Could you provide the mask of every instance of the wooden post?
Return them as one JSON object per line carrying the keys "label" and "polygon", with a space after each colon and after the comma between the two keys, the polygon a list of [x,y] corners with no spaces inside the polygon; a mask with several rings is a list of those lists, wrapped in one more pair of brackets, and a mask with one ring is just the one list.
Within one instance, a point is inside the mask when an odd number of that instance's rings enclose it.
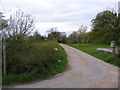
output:
{"label": "wooden post", "polygon": [[6,43],[4,39],[2,39],[2,53],[3,65],[3,75],[6,75],[6,48],[5,50],[6,46]]}
{"label": "wooden post", "polygon": [[111,47],[113,48],[112,53],[115,54],[116,52],[115,53],[115,48],[116,44],[115,46],[115,41],[111,41]]}
{"label": "wooden post", "polygon": [[3,56],[4,60],[4,75],[6,75],[6,43],[4,39],[4,51],[3,49],[4,53],[3,51],[4,58]]}
{"label": "wooden post", "polygon": [[113,54],[117,53],[115,51],[115,47],[113,47]]}

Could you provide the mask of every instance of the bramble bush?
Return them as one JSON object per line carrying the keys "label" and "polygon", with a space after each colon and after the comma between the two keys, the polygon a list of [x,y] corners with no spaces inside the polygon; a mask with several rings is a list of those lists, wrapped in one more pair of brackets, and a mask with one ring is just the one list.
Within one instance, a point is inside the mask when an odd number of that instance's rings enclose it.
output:
{"label": "bramble bush", "polygon": [[[55,68],[55,66],[59,63],[58,61],[64,58],[64,54],[61,53],[63,52],[61,52],[63,48],[61,48],[61,47],[58,43],[54,41],[40,42],[36,42],[30,43],[29,40],[14,40],[9,46],[6,50],[7,54],[6,56],[7,66],[7,74],[40,74],[43,70],[47,70],[49,71],[51,69]],[[54,49],[57,48],[57,50]]]}
{"label": "bramble bush", "polygon": [[[10,15],[10,18],[9,23],[7,23],[9,27],[5,28],[3,31],[2,39],[4,39],[6,43],[3,45],[6,49],[6,61],[5,58],[3,59],[5,62],[6,63],[2,63],[2,71],[4,72],[2,76],[2,84],[5,85],[20,83],[23,83],[35,80],[39,80],[43,79],[48,78],[48,77],[61,72],[65,70],[67,63],[67,56],[63,48],[55,41],[48,41],[47,37],[46,36],[42,36],[36,31],[33,33],[33,29],[34,31],[35,29],[34,21],[30,14],[26,14],[28,13],[21,11],[19,8],[19,10],[14,13],[16,14]],[[33,35],[31,36],[29,36],[30,34],[34,34]],[[57,40],[55,39],[49,39],[52,40]],[[6,75],[4,74],[7,73]],[[5,54],[4,55],[5,57]]]}
{"label": "bramble bush", "polygon": [[12,39],[14,40],[9,40],[7,41],[8,45],[6,49],[7,54],[6,57],[7,71],[7,75],[4,75],[2,78],[2,85],[10,85],[24,83],[33,81],[46,79],[51,76],[63,72],[67,67],[67,56],[63,48],[56,42],[58,41],[50,41],[38,42],[34,41],[32,44],[30,40],[26,40],[22,39],[18,40]]}

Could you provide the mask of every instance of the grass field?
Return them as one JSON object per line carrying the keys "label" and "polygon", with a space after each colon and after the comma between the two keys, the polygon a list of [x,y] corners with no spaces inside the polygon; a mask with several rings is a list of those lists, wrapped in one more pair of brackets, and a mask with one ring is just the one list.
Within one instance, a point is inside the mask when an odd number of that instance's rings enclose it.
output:
{"label": "grass field", "polygon": [[111,48],[111,47],[107,45],[104,45],[100,44],[102,45],[98,44],[66,44],[68,45],[78,49],[93,56],[102,60],[106,62],[114,65],[120,67],[120,57],[116,55],[111,54],[111,53],[100,51],[96,51],[97,48]]}
{"label": "grass field", "polygon": [[[8,74],[6,76],[3,76],[3,78],[2,78],[2,84],[3,84],[3,86],[7,86],[7,85],[16,85],[16,84],[23,84],[23,83],[27,83],[27,82],[33,82],[33,81],[37,81],[37,80],[43,80],[43,79],[47,79],[48,77],[52,76],[62,72],[67,68],[67,55],[66,52],[64,50],[57,42],[54,42],[54,41],[48,41],[48,42],[40,42],[40,43],[36,43],[34,44],[35,46],[34,46],[34,49],[31,50],[34,50],[29,53],[29,54],[32,53],[34,55],[33,53],[35,53],[35,57],[34,57],[35,59],[31,59],[31,61],[30,61],[30,59],[31,57],[29,55],[27,56],[27,54],[26,54],[26,58],[23,57],[23,60],[25,60],[27,58],[27,60],[31,62],[32,61],[33,62],[34,60],[36,60],[36,63],[35,64],[37,64],[37,61],[39,63],[41,61],[45,63],[45,60],[47,63],[49,65],[50,64],[50,66],[48,68],[43,68],[43,66],[40,66],[38,65],[38,67],[36,68],[36,66],[32,66],[33,67],[33,71],[32,72],[30,71],[30,73],[27,72],[27,73],[23,73],[23,74]],[[41,69],[41,71],[38,72],[38,73],[34,73],[37,70],[37,68],[39,69]],[[54,48],[57,48],[57,51],[54,50]],[[49,63],[48,60],[52,60]],[[20,58],[20,61],[22,58]],[[53,62],[53,59],[55,62]],[[36,60],[37,58],[38,60]],[[43,63],[42,65],[44,65]],[[43,68],[42,70],[41,68]],[[19,69],[17,69],[19,71]],[[39,54],[37,55],[37,54]],[[35,48],[36,48],[36,49]],[[26,51],[27,52],[27,51]],[[34,51],[34,52],[33,51]],[[33,53],[32,53],[33,52]],[[17,53],[18,54],[18,53]],[[25,62],[24,63],[25,63]],[[27,64],[27,63],[26,63]],[[41,64],[40,64],[41,65]],[[31,70],[32,70],[32,69]]]}

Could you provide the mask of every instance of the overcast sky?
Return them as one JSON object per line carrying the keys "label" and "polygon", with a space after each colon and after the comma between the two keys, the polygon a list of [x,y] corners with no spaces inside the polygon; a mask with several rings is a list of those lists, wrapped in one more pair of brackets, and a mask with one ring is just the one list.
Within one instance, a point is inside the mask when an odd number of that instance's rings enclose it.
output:
{"label": "overcast sky", "polygon": [[94,19],[97,14],[102,11],[111,8],[113,8],[117,10],[117,5],[119,0],[0,0],[0,11],[2,11],[7,17],[16,10],[18,9],[22,9],[21,10],[31,14],[34,18],[35,16],[35,24],[36,28],[39,28],[39,32],[43,35],[47,33],[46,32],[49,28],[53,27],[57,27],[59,31],[64,31],[68,33],[66,34],[70,34],[72,31],[76,30],[75,31],[82,25],[86,26],[88,27],[88,31],[90,31],[91,25],[91,20]]}

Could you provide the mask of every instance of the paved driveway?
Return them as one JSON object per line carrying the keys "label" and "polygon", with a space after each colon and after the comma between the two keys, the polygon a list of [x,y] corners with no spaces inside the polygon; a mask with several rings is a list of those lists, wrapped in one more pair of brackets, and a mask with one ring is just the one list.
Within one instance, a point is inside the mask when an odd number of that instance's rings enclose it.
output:
{"label": "paved driveway", "polygon": [[64,72],[46,80],[41,81],[29,84],[14,86],[16,88],[118,88],[118,68],[114,66],[108,64],[94,57],[80,51],[76,49],[69,46],[68,46],[61,44],[62,46],[65,50],[68,55],[69,66],[67,71]]}

